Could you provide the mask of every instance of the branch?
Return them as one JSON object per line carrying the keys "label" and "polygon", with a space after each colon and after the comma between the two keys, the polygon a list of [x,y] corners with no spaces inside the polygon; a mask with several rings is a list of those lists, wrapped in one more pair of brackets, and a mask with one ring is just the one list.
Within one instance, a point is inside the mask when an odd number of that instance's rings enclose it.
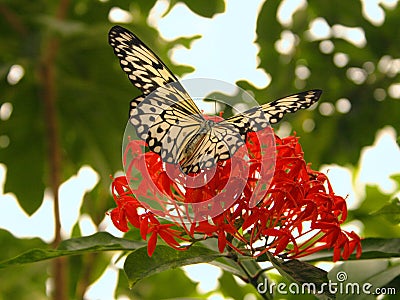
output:
{"label": "branch", "polygon": [[4,4],[0,4],[0,13],[4,18],[16,32],[18,32],[20,35],[25,36],[29,33],[26,27],[21,20],[22,19],[5,5]]}
{"label": "branch", "polygon": [[237,264],[246,275],[246,278],[241,278],[246,282],[251,284],[256,290],[261,297],[266,300],[272,300],[274,296],[270,293],[270,289],[268,285],[269,280],[263,269],[258,264],[255,259],[251,259],[247,258],[241,260],[234,251],[228,249],[229,254],[231,259]]}
{"label": "branch", "polygon": [[[58,117],[56,107],[57,96],[56,85],[56,74],[55,61],[59,47],[59,40],[52,36],[45,43],[44,50],[41,58],[39,72],[41,80],[42,90],[42,97],[44,104],[45,115],[46,135],[48,143],[48,160],[50,167],[50,176],[49,180],[54,200],[55,236],[53,243],[53,248],[57,247],[61,240],[61,225],[60,220],[59,197],[58,192],[61,181],[61,147],[59,139],[60,135],[58,123]],[[54,283],[55,284],[53,298],[63,300],[67,300],[67,285],[66,281],[67,262],[65,258],[59,258],[54,260],[53,269]],[[61,0],[57,11],[55,15],[57,19],[62,20],[66,18],[70,0]]]}

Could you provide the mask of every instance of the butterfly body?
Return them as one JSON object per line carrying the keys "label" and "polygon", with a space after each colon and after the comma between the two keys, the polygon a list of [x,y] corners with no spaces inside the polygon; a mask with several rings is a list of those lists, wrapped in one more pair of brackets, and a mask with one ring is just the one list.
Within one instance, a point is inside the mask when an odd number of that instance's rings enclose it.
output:
{"label": "butterfly body", "polygon": [[[179,164],[183,170],[188,161],[195,159],[193,156],[198,150],[200,146],[201,142],[206,136],[207,133],[196,133],[195,135],[190,138],[188,142],[183,149],[183,150],[178,156]],[[204,159],[200,160],[204,162]]]}
{"label": "butterfly body", "polygon": [[158,57],[138,38],[128,30],[119,26],[114,26],[109,33],[109,42],[120,62],[121,67],[135,87],[141,90],[143,94],[131,101],[130,118],[130,123],[135,127],[138,137],[146,142],[150,150],[160,155],[163,161],[167,163],[180,164],[181,169],[185,174],[198,172],[202,169],[214,166],[217,162],[229,159],[246,142],[247,134],[265,129],[271,124],[279,122],[285,114],[309,107],[318,100],[322,92],[321,90],[312,90],[288,96],[249,110],[219,122],[206,120],[190,96],[172,73]]}
{"label": "butterfly body", "polygon": [[193,151],[195,150],[199,143],[207,134],[211,129],[215,123],[211,120],[207,120],[201,124],[199,129],[189,140],[186,144],[185,148],[184,149],[184,154],[188,156],[192,154]]}

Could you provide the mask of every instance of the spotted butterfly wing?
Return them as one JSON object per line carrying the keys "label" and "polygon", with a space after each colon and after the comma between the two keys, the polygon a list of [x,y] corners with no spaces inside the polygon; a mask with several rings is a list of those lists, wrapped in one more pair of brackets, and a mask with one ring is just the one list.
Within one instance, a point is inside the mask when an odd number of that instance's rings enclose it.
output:
{"label": "spotted butterfly wing", "polygon": [[121,67],[135,87],[142,91],[145,96],[149,94],[160,86],[164,86],[169,83],[178,81],[175,76],[171,73],[161,60],[138,38],[131,32],[120,26],[113,26],[109,33],[109,43],[114,50],[115,55],[119,58]]}
{"label": "spotted butterfly wing", "polygon": [[139,137],[147,142],[150,150],[161,155],[164,162],[175,163],[180,162],[178,154],[181,146],[195,134],[201,128],[201,124],[205,121],[201,113],[191,98],[176,78],[158,57],[138,38],[131,32],[119,26],[114,26],[109,33],[109,42],[120,62],[121,67],[132,83],[132,84],[144,93],[131,101],[130,116],[130,121],[134,126]]}
{"label": "spotted butterfly wing", "polygon": [[248,132],[256,132],[265,128],[270,124],[278,123],[286,113],[293,113],[300,109],[306,109],[318,101],[322,92],[321,90],[315,89],[304,92],[297,93],[265,104],[259,107],[255,107],[249,110],[225,120],[221,123],[225,122],[234,124],[239,130],[242,136],[246,136]]}
{"label": "spotted butterfly wing", "polygon": [[120,62],[121,67],[131,82],[144,94],[131,101],[130,121],[134,126],[139,137],[145,140],[151,151],[160,155],[163,161],[170,163],[180,164],[182,171],[186,173],[197,172],[201,169],[211,167],[219,161],[225,160],[232,156],[245,142],[247,134],[252,131],[258,131],[266,127],[271,123],[277,123],[285,113],[290,113],[310,106],[320,98],[321,90],[314,90],[292,95],[252,109],[217,123],[205,119],[191,98],[176,78],[159,58],[137,37],[129,31],[119,26],[114,26],[109,33],[109,42]]}

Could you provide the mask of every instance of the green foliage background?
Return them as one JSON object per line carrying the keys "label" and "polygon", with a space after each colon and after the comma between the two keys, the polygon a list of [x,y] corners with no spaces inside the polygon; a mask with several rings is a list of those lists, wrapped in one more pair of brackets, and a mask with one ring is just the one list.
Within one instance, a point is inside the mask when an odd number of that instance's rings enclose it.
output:
{"label": "green foliage background", "polygon": [[[8,170],[3,193],[14,193],[23,209],[30,215],[41,205],[45,188],[51,186],[48,125],[53,122],[58,126],[58,136],[61,152],[61,181],[66,180],[86,164],[92,166],[102,178],[95,189],[86,196],[81,212],[89,214],[97,225],[103,219],[105,211],[114,206],[109,190],[109,175],[122,168],[120,151],[122,135],[127,119],[129,101],[140,93],[129,84],[107,42],[107,33],[112,25],[107,18],[111,7],[119,7],[132,13],[133,22],[125,25],[145,40],[148,44],[178,76],[191,71],[191,66],[174,66],[168,57],[168,51],[177,44],[190,45],[191,39],[181,38],[168,43],[159,37],[157,29],[149,27],[145,19],[156,2],[147,0],[129,1],[116,0],[104,1],[91,0],[45,1],[2,0],[0,4],[0,105],[8,101],[14,108],[9,120],[0,120],[0,136],[8,136],[10,144],[0,149],[0,161]],[[300,63],[311,69],[311,75],[302,85],[301,90],[316,88],[324,90],[321,102],[335,103],[337,99],[348,98],[353,106],[348,114],[335,113],[328,117],[320,115],[317,110],[299,113],[287,118],[299,135],[307,159],[316,169],[323,163],[351,164],[356,168],[361,148],[372,143],[378,130],[387,125],[400,128],[399,99],[392,99],[389,94],[382,102],[375,99],[376,89],[388,90],[391,85],[399,82],[400,75],[380,70],[377,66],[384,55],[400,59],[400,4],[393,9],[384,8],[386,17],[383,26],[374,26],[362,16],[361,1],[309,1],[308,6],[295,14],[293,24],[287,28],[277,21],[276,14],[280,1],[269,0],[264,3],[257,19],[257,42],[260,46],[260,66],[273,76],[270,86],[264,90],[258,90],[248,81],[238,82],[240,86],[252,90],[259,103],[297,92],[295,70]],[[0,274],[0,299],[46,299],[45,281],[49,276],[50,262],[40,263],[23,267],[3,269]],[[120,279],[117,293],[145,299],[156,299],[197,295],[194,286],[180,270],[172,270],[143,281],[132,291],[127,291],[127,282],[123,275]],[[352,27],[362,27],[368,44],[361,48],[339,38],[329,38],[334,45],[334,51],[328,55],[319,51],[320,41],[310,41],[305,37],[311,21],[318,17],[324,18],[330,26],[337,24]],[[88,285],[95,281],[109,262],[110,256],[106,254],[88,254],[68,259],[69,275],[69,298],[78,299],[83,295]],[[362,207],[349,215],[364,222],[371,236],[399,237],[399,226],[391,224],[381,215],[369,216],[370,211],[383,207],[374,201],[379,198],[389,199],[371,188]],[[50,246],[37,239],[17,239],[6,231],[0,229],[0,261],[34,247],[45,248]],[[225,11],[224,1],[184,1],[170,0],[170,8],[179,3],[184,3],[195,13],[209,18]],[[284,30],[289,30],[297,36],[299,42],[294,53],[286,57],[278,53],[274,46]],[[349,67],[365,69],[367,61],[375,66],[362,84],[356,84],[346,76]],[[7,77],[11,66],[18,64],[24,68],[25,76],[15,85],[8,84]],[[55,122],[48,114],[44,99],[53,87],[56,99]],[[228,292],[238,288],[237,283],[225,273],[220,282],[224,284],[225,295],[235,297]],[[333,61],[334,55],[339,52],[347,54],[350,60],[344,68],[338,68]],[[311,116],[317,125],[312,132],[302,132],[302,122]],[[50,67],[54,72],[46,82],[43,70]],[[54,60],[48,59],[54,50]],[[173,277],[174,286],[168,284]]]}

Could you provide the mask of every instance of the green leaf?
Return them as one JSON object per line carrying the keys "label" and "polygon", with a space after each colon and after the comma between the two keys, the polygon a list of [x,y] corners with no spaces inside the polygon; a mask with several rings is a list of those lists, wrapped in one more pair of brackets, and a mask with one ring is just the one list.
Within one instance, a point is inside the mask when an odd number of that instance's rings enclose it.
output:
{"label": "green leaf", "polygon": [[206,0],[198,1],[182,0],[176,1],[178,0],[174,0],[172,1],[171,2],[171,7],[174,3],[175,4],[178,2],[182,2],[186,4],[193,12],[204,17],[208,17],[209,18],[213,17],[216,13],[220,13],[224,12],[225,8],[225,4],[224,1],[220,0]]}
{"label": "green leaf", "polygon": [[232,299],[246,299],[246,295],[250,294],[254,294],[254,289],[251,285],[247,285],[243,286],[242,284],[239,284],[231,274],[227,272],[223,272],[222,276],[219,279],[221,292],[222,292],[225,299],[227,298]]}
{"label": "green leaf", "polygon": [[233,261],[231,260],[226,260],[223,258],[219,259],[218,259],[211,262],[209,263],[225,271],[231,273],[229,274],[235,275],[242,278],[246,276],[246,274],[239,268],[237,264],[230,263]]}
{"label": "green leaf", "polygon": [[[199,294],[196,290],[198,283],[191,280],[181,268],[177,268],[175,269],[171,269],[161,273],[156,274],[150,277],[145,278],[137,283],[134,289],[131,289],[128,294],[130,299],[181,299],[190,296],[196,299],[203,299],[204,295]],[[123,284],[126,289],[128,289],[126,274],[122,271]],[[127,293],[125,293],[126,298]]]}
{"label": "green leaf", "polygon": [[393,239],[373,238],[369,238],[362,241],[362,247],[363,251],[360,259],[386,258],[389,257],[400,257],[400,238]]}
{"label": "green leaf", "polygon": [[360,207],[355,211],[351,213],[354,218],[358,219],[363,222],[364,226],[364,235],[371,237],[380,237],[384,238],[397,237],[400,235],[400,228],[397,224],[393,224],[392,220],[384,215],[378,214],[371,214],[371,212],[374,212],[380,209],[384,204],[388,203],[391,197],[390,195],[384,194],[382,193],[377,185],[367,185],[365,188],[366,192],[366,196]]}
{"label": "green leaf", "polygon": [[[48,262],[44,262],[31,265],[28,269],[26,265],[20,266],[16,266],[0,272],[0,299],[17,299],[21,300],[40,299],[46,299],[46,292],[44,288],[44,283],[48,278],[48,274],[43,270],[48,270],[50,266]],[[46,247],[46,244],[41,239],[37,238],[30,239],[22,238],[18,239],[7,231],[0,229],[0,243],[3,247],[0,253],[0,261],[7,259],[15,255],[15,253],[19,253],[27,249]],[[23,274],[23,284],[21,284],[21,274]]]}
{"label": "green leaf", "polygon": [[395,198],[378,210],[370,214],[374,216],[379,215],[381,215],[387,220],[393,224],[399,224],[400,222],[400,199],[396,198]]}
{"label": "green leaf", "polygon": [[171,269],[187,265],[210,262],[219,257],[223,257],[224,255],[204,247],[194,246],[185,251],[178,251],[163,245],[159,245],[156,249],[151,257],[148,256],[147,251],[147,247],[142,247],[129,254],[125,261],[124,268],[126,274],[131,288],[140,280],[146,277]]}
{"label": "green leaf", "polygon": [[[394,174],[396,175],[392,175],[389,177],[397,182],[397,189],[400,189],[400,174]],[[399,142],[400,140],[400,136],[398,136],[397,139],[397,143],[400,148]]]}
{"label": "green leaf", "polygon": [[[362,254],[359,260],[396,257],[400,257],[400,239],[369,238],[361,240]],[[325,261],[332,261],[333,253],[331,250],[324,250],[308,256],[303,260],[310,262]],[[353,253],[349,258],[349,260],[357,260],[356,255]]]}
{"label": "green leaf", "polygon": [[101,232],[90,236],[66,240],[61,243],[58,249],[32,249],[23,253],[16,257],[2,262],[0,262],[0,268],[4,268],[10,266],[18,265],[46,260],[58,257],[82,254],[86,253],[102,251],[121,250],[134,250],[144,245],[146,243],[133,241],[120,238],[117,238],[106,232]]}
{"label": "green leaf", "polygon": [[[43,113],[40,102],[31,96],[37,92],[28,73],[23,79],[20,84],[25,86],[15,90],[11,94],[6,93],[0,101],[5,101],[10,102],[13,106],[13,112],[9,120],[4,122],[0,121],[0,136],[4,135],[10,137],[10,143],[8,147],[4,148],[0,148],[0,162],[5,164],[7,168],[7,175],[4,190],[5,194],[9,192],[14,193],[23,209],[30,215],[39,208],[43,200],[45,184],[44,180],[46,157],[46,151],[43,130],[43,124],[36,119]],[[13,99],[30,99],[29,105],[21,101],[13,101]]]}
{"label": "green leaf", "polygon": [[136,249],[142,246],[147,243],[143,242],[133,241],[121,238],[114,237],[114,236],[106,232],[99,232],[90,236],[70,239],[64,241],[59,244],[58,250],[68,250],[72,251],[87,250],[98,250],[102,251],[115,250],[129,250]]}
{"label": "green leaf", "polygon": [[274,257],[273,255],[268,253],[270,261],[279,272],[283,276],[291,281],[296,283],[300,286],[310,287],[309,292],[312,293],[314,292],[315,296],[320,299],[329,299],[334,298],[334,295],[330,293],[327,288],[323,288],[324,292],[323,294],[319,293],[324,286],[328,281],[327,272],[312,265],[308,263],[300,261],[296,259],[290,260],[286,262],[282,262]]}

